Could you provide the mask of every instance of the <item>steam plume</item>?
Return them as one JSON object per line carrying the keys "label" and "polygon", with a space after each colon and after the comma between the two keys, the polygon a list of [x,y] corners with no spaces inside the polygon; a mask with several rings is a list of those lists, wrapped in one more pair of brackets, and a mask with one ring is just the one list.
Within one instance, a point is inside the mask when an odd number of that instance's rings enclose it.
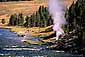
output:
{"label": "steam plume", "polygon": [[66,8],[64,2],[64,0],[48,0],[48,4],[49,12],[52,16],[54,27],[53,25],[53,29],[56,33],[56,41],[58,39],[60,35],[64,33],[64,30],[62,29],[62,25],[66,24],[65,13]]}

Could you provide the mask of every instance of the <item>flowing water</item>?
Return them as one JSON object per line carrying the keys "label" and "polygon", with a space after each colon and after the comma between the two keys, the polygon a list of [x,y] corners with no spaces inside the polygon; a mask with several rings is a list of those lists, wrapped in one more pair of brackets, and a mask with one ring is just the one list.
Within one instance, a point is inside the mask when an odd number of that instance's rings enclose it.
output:
{"label": "flowing water", "polygon": [[10,46],[19,45],[24,45],[24,43],[23,43],[19,40],[15,40],[18,38],[19,38],[16,33],[10,31],[10,29],[0,29],[0,47]]}
{"label": "flowing water", "polygon": [[44,45],[41,46],[35,45],[26,44],[20,41],[19,39],[20,37],[19,38],[15,32],[11,32],[10,29],[0,29],[0,56],[3,55],[4,55],[4,57],[7,55],[8,57],[8,55],[17,56],[26,56],[30,57],[28,56],[33,57],[40,57],[38,56],[43,57],[57,57],[55,56],[60,57],[70,57],[68,56],[73,57],[79,56],[77,57],[82,57],[82,55],[69,53],[67,52],[60,52],[57,50],[44,49],[42,50],[3,50],[3,48],[9,46],[9,47],[14,46],[23,47],[21,46],[26,46],[26,48],[30,48],[37,47],[37,49],[40,48],[38,49],[43,48],[47,47],[45,46],[47,45],[42,46]]}

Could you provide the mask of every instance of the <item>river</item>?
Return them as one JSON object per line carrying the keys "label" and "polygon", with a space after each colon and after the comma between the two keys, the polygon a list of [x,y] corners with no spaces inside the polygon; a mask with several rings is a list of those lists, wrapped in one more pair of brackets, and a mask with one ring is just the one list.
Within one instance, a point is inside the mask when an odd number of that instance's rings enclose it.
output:
{"label": "river", "polygon": [[[0,29],[0,56],[16,56],[14,57],[18,56],[22,56],[35,57],[70,57],[68,56],[73,57],[78,57],[76,56],[81,57],[82,57],[82,54],[74,54],[67,52],[61,52],[57,50],[44,49],[42,50],[31,50],[31,48],[36,47],[38,48],[36,49],[40,48],[44,48],[46,45],[45,46],[41,46],[33,45],[26,44],[22,42],[17,38],[21,38],[19,37],[18,37],[16,33],[15,32],[11,32],[10,29]],[[26,48],[30,48],[30,50],[3,50],[4,47],[12,47],[12,46],[16,46],[20,48],[21,47],[22,49],[22,46],[26,46]],[[17,47],[15,47],[15,48],[16,48]]]}

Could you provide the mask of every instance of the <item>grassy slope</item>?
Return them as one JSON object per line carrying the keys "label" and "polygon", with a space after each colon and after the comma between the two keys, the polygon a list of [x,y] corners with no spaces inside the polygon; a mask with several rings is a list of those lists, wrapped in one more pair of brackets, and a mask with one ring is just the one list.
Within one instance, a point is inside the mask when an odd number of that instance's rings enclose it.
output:
{"label": "grassy slope", "polygon": [[[33,0],[35,1],[25,1],[11,2],[0,2],[0,19],[4,18],[5,19],[9,19],[9,16],[15,13],[22,13],[26,15],[30,15],[34,13],[34,12],[38,10],[39,6],[42,5],[47,6],[48,2],[47,4],[48,0],[41,0],[43,1],[37,0]],[[73,0],[65,0],[65,3],[67,6],[68,7],[72,4]],[[75,0],[75,1],[76,1],[77,0]]]}
{"label": "grassy slope", "polygon": [[0,2],[0,19],[4,18],[7,19],[9,18],[9,16],[15,13],[22,13],[26,15],[31,15],[32,14],[36,11],[37,11],[40,5],[45,5],[46,7],[47,3],[45,2],[41,2],[27,1],[20,1],[18,2]]}

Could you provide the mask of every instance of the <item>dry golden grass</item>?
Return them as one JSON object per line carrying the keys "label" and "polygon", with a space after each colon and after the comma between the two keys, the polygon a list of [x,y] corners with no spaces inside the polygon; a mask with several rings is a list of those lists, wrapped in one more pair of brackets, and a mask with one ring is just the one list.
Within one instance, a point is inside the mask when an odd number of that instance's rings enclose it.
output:
{"label": "dry golden grass", "polygon": [[36,12],[38,9],[40,5],[42,5],[47,6],[47,2],[43,2],[29,1],[21,1],[17,2],[0,2],[0,26],[1,24],[1,20],[4,19],[5,19],[6,23],[10,22],[9,21],[10,15],[17,13],[23,13],[24,15],[28,15],[29,16]]}
{"label": "dry golden grass", "polygon": [[[9,26],[3,25],[1,26],[0,27],[1,28],[10,28],[12,32],[16,32],[18,34],[23,34],[24,36],[25,33],[29,33],[33,36],[36,37],[40,36],[41,37],[48,36],[54,33],[53,31],[46,32],[42,32],[42,31],[46,31],[49,27],[39,28],[40,27],[35,27],[29,28],[18,26]],[[52,29],[52,28],[51,27],[51,29]],[[29,31],[28,32],[28,30],[29,30]],[[41,32],[43,33],[40,33]]]}
{"label": "dry golden grass", "polygon": [[[41,2],[37,0],[33,1],[25,1],[11,2],[0,2],[0,25],[1,23],[1,19],[5,19],[6,23],[6,25],[9,21],[10,15],[17,13],[23,13],[24,15],[28,15],[29,16],[36,12],[41,4],[42,5],[43,5],[47,7],[48,5],[48,0],[44,0]],[[69,7],[73,2],[74,0],[65,0],[65,3],[67,6],[68,9]],[[75,0],[76,3],[77,0]],[[37,3],[37,1],[38,1],[38,2]]]}
{"label": "dry golden grass", "polygon": [[[19,35],[21,34],[21,35],[24,35],[25,33],[30,33],[32,36],[34,36],[34,37],[44,37],[44,36],[49,36],[55,33],[53,31],[50,31],[50,32],[43,32],[43,33],[39,33],[46,30],[46,29],[50,28],[51,26],[45,27],[46,28],[32,27],[32,28],[20,27],[20,26],[6,26],[6,25],[2,25],[2,26],[0,26],[0,28],[10,28],[12,32],[14,32],[17,33]],[[38,44],[39,45],[43,44],[51,41],[51,39],[43,40],[42,41],[32,41],[32,40],[27,40],[26,43],[30,43],[30,44]],[[28,32],[29,29],[29,32]],[[51,29],[53,29],[51,28]],[[42,41],[44,41],[42,42]],[[43,42],[45,42],[43,43]]]}
{"label": "dry golden grass", "polygon": [[42,5],[46,6],[47,4],[47,2],[42,2],[28,1],[21,1],[17,2],[0,2],[0,19],[4,18],[7,19],[7,17],[8,17],[13,14],[16,13],[23,13],[25,15],[30,15],[34,13],[34,12],[38,10],[39,6]]}
{"label": "dry golden grass", "polygon": [[[11,2],[0,2],[0,19],[5,18],[5,19],[9,18],[9,16],[15,13],[23,13],[25,15],[30,15],[34,13],[36,12],[34,11],[37,11],[40,5],[42,5],[47,6],[48,4],[48,0],[44,0],[43,2],[31,1],[25,1]],[[67,6],[68,7],[71,5],[74,0],[65,0],[65,3]],[[77,0],[75,0],[75,1],[76,1]]]}

